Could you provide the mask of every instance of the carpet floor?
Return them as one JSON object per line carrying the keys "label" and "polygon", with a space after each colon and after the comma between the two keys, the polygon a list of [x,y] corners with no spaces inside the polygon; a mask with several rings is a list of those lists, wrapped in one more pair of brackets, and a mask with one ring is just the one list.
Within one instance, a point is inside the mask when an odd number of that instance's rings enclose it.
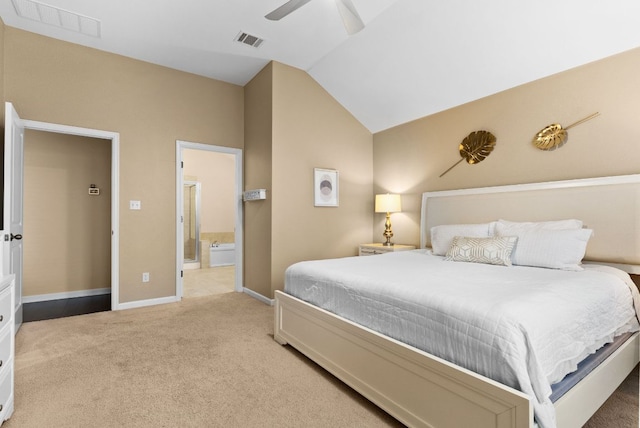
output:
{"label": "carpet floor", "polygon": [[[189,299],[173,304],[119,311],[98,313],[23,324],[16,340],[15,378],[15,412],[4,428],[62,427],[403,427],[399,423],[290,347],[277,344],[273,339],[273,308],[241,293],[229,293]],[[591,428],[628,427],[638,427],[638,381],[636,368],[634,379],[632,374],[605,406],[593,417]],[[615,419],[621,414],[628,419]]]}

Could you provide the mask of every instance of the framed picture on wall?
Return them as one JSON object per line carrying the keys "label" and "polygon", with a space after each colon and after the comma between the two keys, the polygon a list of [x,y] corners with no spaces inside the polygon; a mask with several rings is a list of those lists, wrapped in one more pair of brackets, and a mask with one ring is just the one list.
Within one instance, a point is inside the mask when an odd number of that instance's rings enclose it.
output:
{"label": "framed picture on wall", "polygon": [[337,170],[330,169],[314,168],[314,205],[321,207],[337,207],[339,204],[339,175]]}

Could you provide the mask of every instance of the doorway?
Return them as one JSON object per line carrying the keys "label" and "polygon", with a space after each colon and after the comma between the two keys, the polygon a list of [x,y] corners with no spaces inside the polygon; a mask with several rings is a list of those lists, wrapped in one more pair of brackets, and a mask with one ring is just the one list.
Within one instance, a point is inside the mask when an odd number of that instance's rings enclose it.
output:
{"label": "doorway", "polygon": [[194,297],[233,291],[243,292],[242,264],[242,150],[177,140],[176,145],[176,229],[177,233],[176,294],[179,298]]}
{"label": "doorway", "polygon": [[[110,173],[110,232],[110,266],[111,310],[120,309],[119,298],[119,198],[119,133],[71,126],[28,120],[20,120],[21,127],[26,130],[41,131],[66,135],[87,137],[106,140],[109,147],[111,160]],[[22,283],[19,287],[16,279],[16,305],[22,305]],[[21,164],[14,167],[23,167],[21,158]],[[20,308],[20,318],[22,312]]]}
{"label": "doorway", "polygon": [[24,157],[23,213],[24,229],[23,260],[23,321],[34,321],[111,310],[111,284],[111,217],[111,140],[26,129],[24,136]]}

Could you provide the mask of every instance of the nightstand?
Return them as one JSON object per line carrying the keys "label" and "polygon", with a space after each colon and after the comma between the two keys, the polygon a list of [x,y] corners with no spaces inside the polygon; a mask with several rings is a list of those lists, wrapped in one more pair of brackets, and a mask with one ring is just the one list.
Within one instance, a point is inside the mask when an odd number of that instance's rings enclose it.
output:
{"label": "nightstand", "polygon": [[381,243],[373,243],[369,244],[359,244],[359,256],[366,256],[382,254],[392,252],[405,251],[409,250],[413,250],[417,247],[411,245],[407,245],[395,244],[391,246],[386,246]]}

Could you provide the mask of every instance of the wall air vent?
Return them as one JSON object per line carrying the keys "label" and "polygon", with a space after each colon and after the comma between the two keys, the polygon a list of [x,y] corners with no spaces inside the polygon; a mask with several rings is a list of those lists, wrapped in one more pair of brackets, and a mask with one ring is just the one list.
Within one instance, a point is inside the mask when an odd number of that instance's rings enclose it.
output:
{"label": "wall air vent", "polygon": [[11,0],[18,16],[36,21],[97,38],[100,38],[100,21],[96,19],[85,16],[32,0]]}
{"label": "wall air vent", "polygon": [[241,32],[236,36],[235,41],[257,48],[264,42],[264,40],[258,37],[244,32]]}

